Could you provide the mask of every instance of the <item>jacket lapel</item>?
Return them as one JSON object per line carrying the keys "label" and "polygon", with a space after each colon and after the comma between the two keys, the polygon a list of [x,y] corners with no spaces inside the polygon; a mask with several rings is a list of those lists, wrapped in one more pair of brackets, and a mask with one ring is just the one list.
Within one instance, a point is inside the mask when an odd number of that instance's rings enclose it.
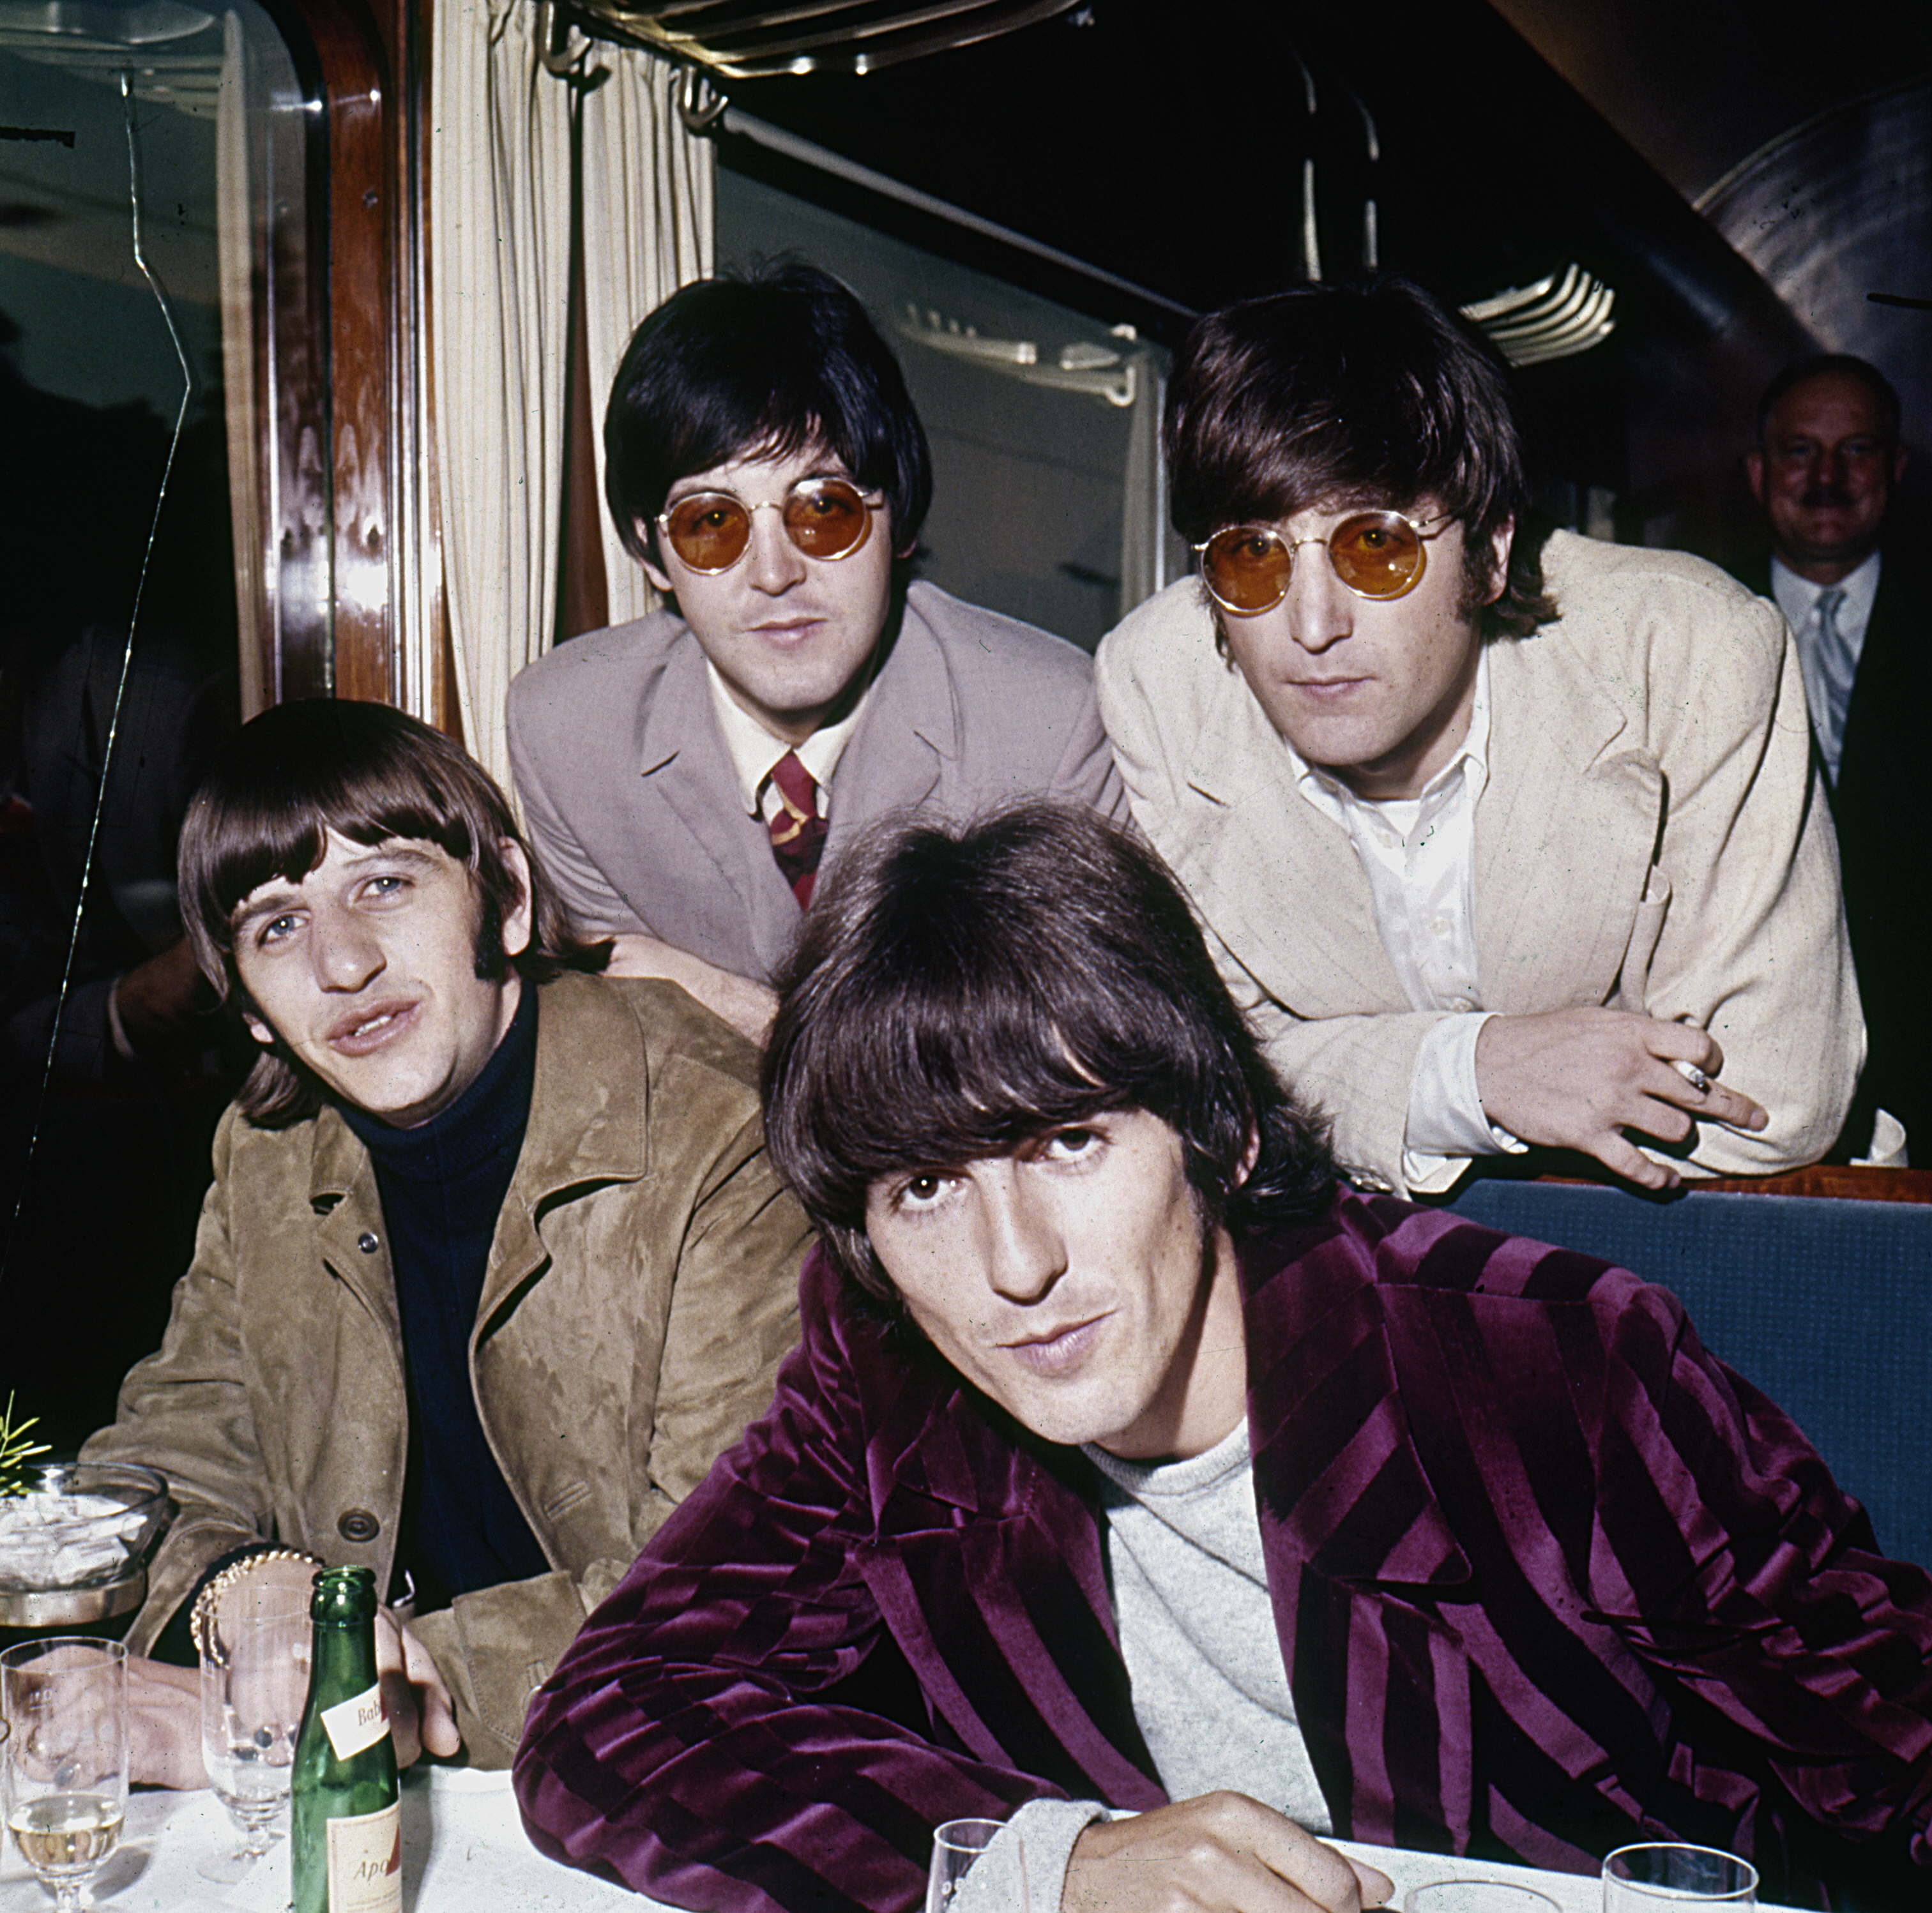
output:
{"label": "jacket lapel", "polygon": [[1162,847],[1205,918],[1268,994],[1299,1018],[1312,1018],[1358,1012],[1400,1012],[1410,1007],[1376,931],[1370,885],[1346,830],[1319,813],[1300,793],[1282,741],[1237,670],[1223,671],[1189,757],[1187,782],[1210,808],[1191,817],[1186,840]]}
{"label": "jacket lapel", "polygon": [[1116,1639],[1099,1525],[1076,1478],[1085,1467],[1076,1455],[1048,1456],[961,1384],[903,1387],[938,1358],[881,1351],[882,1365],[901,1371],[886,1407],[868,1449],[867,1466],[878,1495],[875,1534],[854,1555],[858,1567],[937,1716],[975,1757],[1042,1776],[1070,1790],[1141,1809],[1166,1803],[1136,1723]]}
{"label": "jacket lapel", "polygon": [[[1344,1198],[1324,1221],[1244,1245],[1251,1428],[1257,1500],[1277,1630],[1300,1726],[1338,1834],[1359,1839],[1461,1851],[1469,1832],[1470,1719],[1467,1657],[1438,1609],[1466,1592],[1471,1569],[1424,1472],[1402,1403],[1372,1252],[1365,1255],[1350,1225],[1364,1213],[1354,1198]],[[1418,1257],[1453,1222],[1414,1210],[1397,1233]]]}
{"label": "jacket lapel", "polygon": [[[384,1330],[401,1363],[401,1328],[389,1258],[388,1247],[373,1164],[338,1111],[325,1104],[316,1118],[313,1135],[309,1204],[316,1219],[316,1241],[324,1263]],[[362,1245],[367,1240],[375,1246],[366,1250]]]}
{"label": "jacket lapel", "polygon": [[953,688],[942,648],[916,605],[902,600],[896,634],[867,695],[866,708],[835,773],[826,856],[828,866],[853,835],[884,814],[918,805],[930,796],[958,752],[957,715]]}
{"label": "jacket lapel", "polygon": [[[639,736],[640,831],[679,829],[733,895],[750,924],[760,961],[768,971],[784,959],[796,934],[799,913],[795,898],[776,865],[764,831],[746,817],[729,751],[717,721],[701,647],[689,637],[671,645],[655,691],[648,700]],[[647,814],[653,806],[660,811],[658,821]]]}
{"label": "jacket lapel", "polygon": [[1562,694],[1552,696],[1544,648],[1565,642],[1555,630],[1530,639],[1498,640],[1490,651],[1492,710],[1489,781],[1476,816],[1474,883],[1481,998],[1484,1007],[1510,1012],[1596,1003],[1605,1000],[1623,963],[1635,901],[1644,895],[1664,792],[1655,758],[1625,743],[1628,716],[1584,669],[1564,673]]}
{"label": "jacket lapel", "polygon": [[541,1235],[548,1198],[561,1189],[640,1178],[646,1172],[650,1089],[643,1038],[635,1019],[621,1000],[588,978],[568,973],[540,988],[536,1057],[530,1116],[514,1172],[496,1223],[472,1336],[472,1346],[486,1339],[502,1312],[550,1259]]}

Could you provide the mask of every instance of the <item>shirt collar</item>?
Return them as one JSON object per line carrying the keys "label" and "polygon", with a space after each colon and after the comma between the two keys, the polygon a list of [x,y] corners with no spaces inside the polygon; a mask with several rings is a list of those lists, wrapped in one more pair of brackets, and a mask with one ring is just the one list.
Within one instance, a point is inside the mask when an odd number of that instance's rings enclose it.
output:
{"label": "shirt collar", "polygon": [[[1800,628],[1811,614],[1820,596],[1828,587],[1805,579],[1774,554],[1771,561],[1772,595],[1795,631]],[[1843,579],[1837,587],[1845,593],[1838,614],[1839,625],[1861,630],[1870,617],[1880,578],[1882,554],[1876,550]]]}
{"label": "shirt collar", "polygon": [[[1490,724],[1487,644],[1479,653],[1474,695],[1466,736],[1451,759],[1436,773],[1414,802],[1424,807],[1450,791],[1460,779],[1471,803],[1480,798],[1487,780],[1487,748]],[[1318,810],[1335,821],[1342,821],[1346,808],[1359,808],[1372,801],[1362,799],[1330,772],[1305,761],[1285,736],[1281,740],[1298,790]]]}
{"label": "shirt collar", "polygon": [[815,731],[803,743],[794,747],[773,736],[733,699],[721,676],[707,658],[705,671],[712,701],[747,814],[760,815],[761,793],[775,767],[788,751],[795,748],[800,761],[821,788],[828,788],[844,748],[860,721],[872,691],[869,684],[849,712],[836,723]]}

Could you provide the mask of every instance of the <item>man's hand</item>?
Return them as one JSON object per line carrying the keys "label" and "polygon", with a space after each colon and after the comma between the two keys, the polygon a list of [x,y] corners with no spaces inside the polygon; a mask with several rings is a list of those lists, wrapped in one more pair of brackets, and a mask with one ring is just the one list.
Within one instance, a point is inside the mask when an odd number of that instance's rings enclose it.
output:
{"label": "man's hand", "polygon": [[130,1655],[125,1663],[129,1723],[130,1777],[134,1783],[175,1789],[197,1789],[208,1785],[202,1756],[199,1672]]}
{"label": "man's hand", "polygon": [[624,933],[612,937],[613,952],[606,973],[614,976],[658,978],[673,981],[756,1045],[763,1045],[777,1004],[775,994],[766,986],[714,964],[646,933]]}
{"label": "man's hand", "polygon": [[449,1693],[427,1648],[386,1607],[378,1609],[376,1622],[376,1657],[385,1711],[390,1722],[398,1766],[403,1768],[413,1765],[425,1750],[440,1758],[453,1758],[462,1746]]}
{"label": "man's hand", "polygon": [[1384,1904],[1393,1886],[1388,1877],[1346,1858],[1276,1811],[1240,1794],[1223,1791],[1088,1828],[1076,1843],[1066,1875],[1061,1913],[1354,1913]]}
{"label": "man's hand", "polygon": [[214,1007],[216,999],[200,970],[184,934],[166,949],[121,975],[114,985],[115,1003],[129,1044],[142,1056],[164,1046],[191,1024],[196,1016]]}
{"label": "man's hand", "polygon": [[[1682,1180],[1676,1171],[1643,1155],[1622,1132],[1628,1128],[1673,1144],[1690,1135],[1695,1120],[1714,1121],[1746,1130],[1762,1130],[1768,1117],[1756,1102],[1715,1082],[1724,1063],[1722,1049],[1708,1033],[1691,1025],[1598,1006],[1526,1015],[1492,1016],[1478,1036],[1474,1069],[1486,1116],[1526,1142],[1569,1148],[1592,1156],[1631,1182],[1653,1190],[1674,1187]],[[1673,1065],[1680,1059],[1711,1080],[1702,1090]]]}

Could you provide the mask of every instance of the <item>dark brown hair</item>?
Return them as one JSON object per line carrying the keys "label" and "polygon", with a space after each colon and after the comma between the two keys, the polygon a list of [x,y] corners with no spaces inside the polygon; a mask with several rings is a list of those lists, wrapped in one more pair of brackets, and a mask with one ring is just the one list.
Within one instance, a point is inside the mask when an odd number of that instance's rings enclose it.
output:
{"label": "dark brown hair", "polygon": [[929,506],[932,478],[928,443],[896,360],[854,293],[828,273],[796,261],[775,265],[746,277],[720,277],[687,284],[644,319],[632,337],[614,380],[604,421],[607,501],[621,541],[635,558],[658,562],[656,521],[672,486],[682,478],[742,457],[785,457],[816,445],[836,457],[862,487],[885,493],[896,550],[910,550]]}
{"label": "dark brown hair", "polygon": [[[1175,882],[1151,849],[1088,809],[1033,801],[956,829],[935,823],[884,823],[847,852],[808,916],[801,943],[780,979],[780,1003],[763,1064],[766,1147],[847,1278],[878,1299],[893,1295],[864,1231],[866,1190],[878,1177],[1006,1153],[1047,1129],[1118,1108],[1147,1110],[1179,1132],[1187,1177],[1208,1220],[1241,1226],[1314,1213],[1325,1200],[1334,1175],[1322,1124],[1292,1102],[1229,996]],[[1243,1175],[1250,1140],[1259,1138],[1258,1161]]]}
{"label": "dark brown hair", "polygon": [[[1462,524],[1467,591],[1464,606],[1486,636],[1525,636],[1558,614],[1544,586],[1539,543],[1520,534],[1529,500],[1507,365],[1480,332],[1414,283],[1391,274],[1355,285],[1310,286],[1241,302],[1200,319],[1181,347],[1169,386],[1164,427],[1174,527],[1191,544],[1231,524],[1276,523],[1312,505],[1380,505],[1406,510],[1428,497]],[[1501,596],[1483,604],[1492,579],[1492,538],[1510,519],[1519,526]]]}
{"label": "dark brown hair", "polygon": [[[228,742],[191,801],[182,827],[178,864],[182,913],[199,964],[220,996],[253,1012],[236,965],[232,920],[245,898],[272,880],[298,883],[323,860],[329,830],[365,847],[399,837],[435,844],[470,870],[479,905],[476,945],[478,976],[498,981],[514,970],[529,983],[546,982],[566,968],[602,969],[610,946],[580,943],[535,857],[530,856],[532,934],[530,946],[513,958],[504,952],[502,923],[523,899],[523,888],[502,848],[506,841],[530,853],[506,801],[487,773],[454,742],[408,715],[381,704],[315,698],[274,706],[250,721]],[[263,1126],[281,1126],[315,1113],[322,1095],[313,1076],[280,1043],[262,1051],[236,1099],[244,1112]]]}

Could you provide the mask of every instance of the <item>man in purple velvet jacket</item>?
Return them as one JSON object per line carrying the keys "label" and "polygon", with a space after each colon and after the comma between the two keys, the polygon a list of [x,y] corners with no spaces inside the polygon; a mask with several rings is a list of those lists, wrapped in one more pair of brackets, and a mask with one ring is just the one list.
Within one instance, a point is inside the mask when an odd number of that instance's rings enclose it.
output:
{"label": "man in purple velvet jacket", "polygon": [[768,1148],[823,1235],[803,1280],[802,1346],[782,1372],[774,1407],[664,1526],[534,1702],[516,1774],[527,1825],[545,1851],[691,1909],[900,1913],[919,1904],[933,1825],[967,1815],[1009,1823],[970,1884],[989,1909],[1026,1878],[1032,1913],[1121,1913],[1186,1905],[1237,1913],[1354,1912],[1388,1888],[1317,1834],[1586,1870],[1623,1842],[1679,1837],[1750,1855],[1772,1898],[1808,1900],[1865,1874],[1926,1885],[1932,1861],[1932,1582],[1876,1555],[1868,1524],[1786,1416],[1705,1351],[1672,1296],[1595,1260],[1336,1186],[1318,1129],[1287,1100],[1225,991],[1179,892],[1150,853],[1095,818],[1035,805],[954,835],[914,826],[852,853],[813,916],[788,979],[765,1064]]}

